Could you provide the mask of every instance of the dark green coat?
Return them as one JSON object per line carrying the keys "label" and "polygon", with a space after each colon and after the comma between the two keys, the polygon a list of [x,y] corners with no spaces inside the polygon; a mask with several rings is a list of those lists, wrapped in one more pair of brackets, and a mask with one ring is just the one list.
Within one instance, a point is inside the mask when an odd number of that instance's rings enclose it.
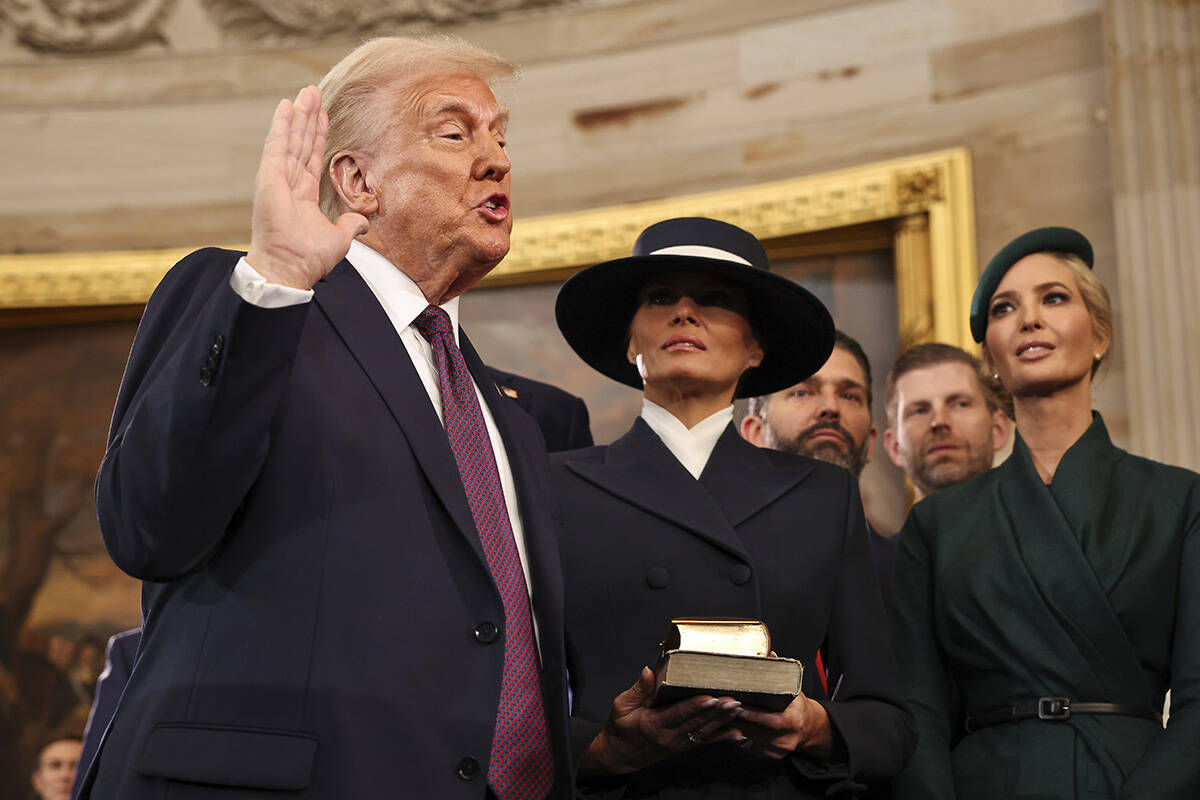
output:
{"label": "dark green coat", "polygon": [[[1042,482],[1019,435],[1008,461],[960,486],[938,492],[914,506],[901,533],[895,572],[894,640],[908,700],[918,722],[918,750],[896,785],[898,799],[1015,798],[1030,800],[1073,798],[1200,798],[1200,475],[1130,455],[1113,446],[1098,414],[1090,427],[1064,456],[1049,487]],[[1076,716],[1064,722],[1029,720],[963,733],[963,717],[1041,696],[1066,696],[1075,701],[1106,701],[1159,710],[1168,689],[1173,689],[1169,726],[1130,716]]]}

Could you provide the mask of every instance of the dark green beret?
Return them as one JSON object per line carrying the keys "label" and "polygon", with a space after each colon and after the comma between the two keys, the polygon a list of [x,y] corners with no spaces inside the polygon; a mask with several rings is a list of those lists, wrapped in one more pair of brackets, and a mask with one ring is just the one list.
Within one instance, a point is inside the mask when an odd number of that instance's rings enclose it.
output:
{"label": "dark green beret", "polygon": [[1016,262],[1029,255],[1043,252],[1073,254],[1079,257],[1089,268],[1093,267],[1094,257],[1092,245],[1084,235],[1072,228],[1053,226],[1032,230],[1017,237],[1000,249],[987,265],[980,277],[972,300],[969,319],[972,336],[977,343],[981,343],[984,339],[988,321],[988,310],[991,298],[1004,275]]}

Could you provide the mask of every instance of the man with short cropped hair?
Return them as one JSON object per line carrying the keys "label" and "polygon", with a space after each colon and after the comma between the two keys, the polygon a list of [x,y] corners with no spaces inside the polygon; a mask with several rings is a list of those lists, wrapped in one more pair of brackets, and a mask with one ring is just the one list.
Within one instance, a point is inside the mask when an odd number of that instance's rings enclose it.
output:
{"label": "man with short cropped hair", "polygon": [[64,736],[48,742],[41,748],[31,780],[34,791],[41,800],[69,800],[82,746],[81,740],[75,736]]}
{"label": "man with short cropped hair", "polygon": [[913,485],[917,501],[939,489],[959,484],[990,468],[996,452],[1005,446],[1012,428],[1011,420],[1005,410],[1007,396],[1001,387],[991,385],[984,375],[979,360],[960,348],[940,343],[927,343],[913,346],[898,358],[888,376],[885,391],[885,403],[889,425],[884,434],[884,446],[891,460],[906,473]]}
{"label": "man with short cropped hair", "polygon": [[80,794],[102,800],[159,800],[165,797],[412,798],[534,800],[571,796],[560,565],[545,490],[551,480],[544,445],[533,420],[499,391],[459,325],[459,299],[508,253],[512,225],[506,111],[492,89],[515,72],[510,63],[456,38],[438,37],[369,40],[275,112],[255,181],[249,253],[197,250],[170,270],[146,306],[123,379],[97,484],[97,509],[106,547],[118,566],[143,581],[144,627],[134,669]]}

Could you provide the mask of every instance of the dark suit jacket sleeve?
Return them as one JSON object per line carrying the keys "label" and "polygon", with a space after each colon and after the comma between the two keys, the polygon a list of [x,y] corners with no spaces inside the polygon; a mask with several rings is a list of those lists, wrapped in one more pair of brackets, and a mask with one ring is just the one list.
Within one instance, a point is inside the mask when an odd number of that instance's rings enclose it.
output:
{"label": "dark suit jacket sleeve", "polygon": [[159,581],[173,579],[202,567],[214,552],[263,462],[269,445],[269,424],[289,379],[291,365],[310,304],[265,310],[240,300],[228,283],[240,253],[208,249],[191,254],[171,270],[150,299],[133,346],[115,410],[107,450],[97,481],[97,506],[104,543],[117,566],[137,578]]}
{"label": "dark suit jacket sleeve", "polygon": [[829,646],[843,672],[833,701],[822,702],[829,714],[837,738],[844,744],[850,774],[857,780],[874,780],[893,776],[900,771],[915,745],[915,732],[912,718],[904,707],[878,585],[877,573],[873,565],[861,498],[854,478],[846,473],[850,485],[847,497],[845,538],[829,629]]}

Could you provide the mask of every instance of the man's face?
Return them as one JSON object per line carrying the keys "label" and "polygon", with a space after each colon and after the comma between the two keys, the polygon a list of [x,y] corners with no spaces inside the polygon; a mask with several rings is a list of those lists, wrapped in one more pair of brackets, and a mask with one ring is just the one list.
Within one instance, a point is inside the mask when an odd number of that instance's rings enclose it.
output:
{"label": "man's face", "polygon": [[397,110],[390,128],[380,136],[374,152],[362,157],[365,167],[371,231],[365,239],[425,288],[425,280],[453,271],[449,285],[458,287],[455,295],[479,280],[508,253],[512,223],[509,161],[504,149],[508,114],[481,79],[466,75],[434,75],[415,81],[392,100]]}
{"label": "man's face", "polygon": [[66,739],[53,742],[44,748],[39,757],[38,766],[32,777],[33,788],[42,800],[69,800],[72,784],[82,749],[82,742],[74,739]]}
{"label": "man's face", "polygon": [[865,374],[853,354],[836,346],[830,357],[818,372],[807,380],[769,397],[765,419],[757,426],[749,416],[743,424],[743,436],[756,445],[813,457],[845,467],[858,475],[869,460],[875,434],[872,429]]}
{"label": "man's face", "polygon": [[885,432],[885,446],[894,463],[905,471],[921,496],[965,481],[991,467],[995,451],[1004,445],[1008,434],[1007,418],[1001,412],[988,410],[978,378],[971,367],[961,362],[948,362],[911,370],[896,380],[896,409],[894,426]]}
{"label": "man's face", "polygon": [[49,661],[61,670],[66,671],[71,667],[75,657],[75,645],[71,640],[55,633],[49,638],[46,654]]}

